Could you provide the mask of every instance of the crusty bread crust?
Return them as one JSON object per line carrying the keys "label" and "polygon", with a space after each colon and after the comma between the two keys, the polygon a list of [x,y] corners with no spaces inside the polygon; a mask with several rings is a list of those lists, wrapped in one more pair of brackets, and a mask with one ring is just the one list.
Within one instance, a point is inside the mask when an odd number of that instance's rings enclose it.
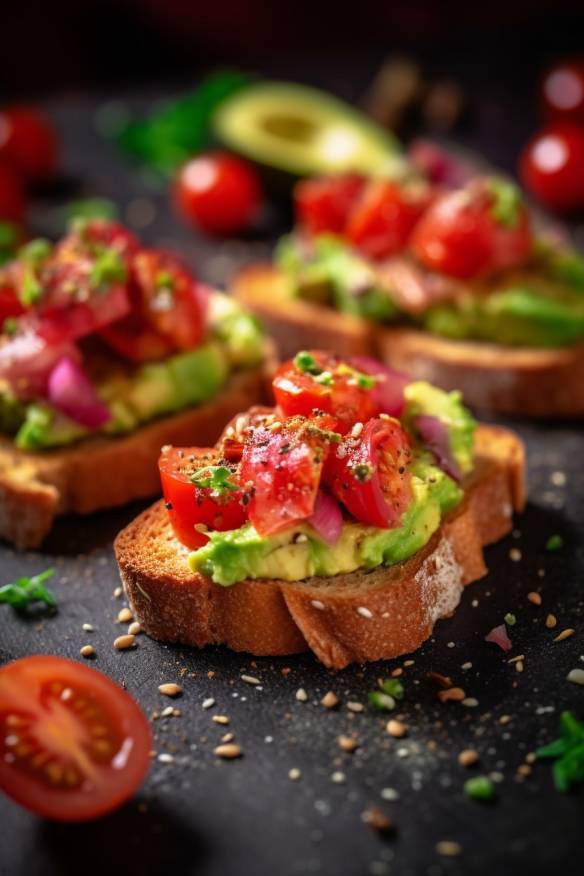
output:
{"label": "crusty bread crust", "polygon": [[233,649],[259,655],[286,655],[311,649],[326,666],[340,670],[350,663],[392,658],[414,650],[430,635],[436,620],[451,613],[459,602],[463,586],[486,574],[482,547],[506,534],[512,526],[512,510],[522,510],[525,504],[524,447],[516,434],[498,427],[480,426],[476,434],[477,465],[465,488],[465,498],[423,549],[402,564],[330,577],[314,577],[297,583],[278,580],[245,581],[224,588],[191,571],[187,561],[189,551],[175,539],[162,501],[154,504],[119,534],[114,545],[121,576],[132,610],[146,632],[155,639],[203,647],[208,644],[225,644]]}
{"label": "crusty bread crust", "polygon": [[244,270],[235,280],[233,291],[242,304],[259,315],[278,344],[282,355],[288,358],[301,348],[330,348],[342,355],[376,355],[391,366],[449,390],[460,389],[466,402],[473,407],[496,412],[532,416],[584,416],[584,344],[558,349],[509,348],[486,342],[448,340],[417,329],[378,326],[360,318],[344,315],[323,306],[293,299],[286,277],[271,265],[257,265]]}
{"label": "crusty bread crust", "polygon": [[89,438],[71,446],[37,453],[22,452],[8,438],[0,438],[0,537],[13,542],[20,548],[38,547],[49,531],[57,515],[71,512],[86,514],[105,508],[119,506],[136,499],[150,497],[160,493],[160,482],[157,464],[161,446],[165,444],[191,445],[195,435],[198,444],[212,446],[217,439],[225,422],[238,412],[266,398],[269,375],[275,361],[270,357],[266,365],[233,374],[219,395],[208,403],[154,421],[125,436]]}

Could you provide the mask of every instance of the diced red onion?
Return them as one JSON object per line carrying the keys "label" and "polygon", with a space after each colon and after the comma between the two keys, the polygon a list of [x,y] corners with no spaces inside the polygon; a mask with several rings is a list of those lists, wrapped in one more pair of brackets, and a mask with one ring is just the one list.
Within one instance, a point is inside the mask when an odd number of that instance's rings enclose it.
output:
{"label": "diced red onion", "polygon": [[350,358],[350,365],[363,373],[378,378],[375,386],[371,391],[379,407],[379,412],[398,418],[403,412],[405,405],[404,389],[411,381],[411,377],[403,373],[389,367],[370,357],[362,356]]}
{"label": "diced red onion", "polygon": [[55,408],[79,424],[89,429],[97,429],[105,424],[109,420],[111,415],[108,406],[99,398],[91,381],[82,367],[70,357],[63,357],[50,373],[48,381],[48,399]]}
{"label": "diced red onion", "polygon": [[429,415],[420,415],[415,420],[415,425],[422,439],[435,456],[438,466],[457,482],[462,481],[462,473],[451,452],[448,427],[440,418]]}
{"label": "diced red onion", "polygon": [[0,345],[0,379],[6,380],[15,394],[19,399],[26,400],[46,396],[49,375],[59,360],[66,357],[75,362],[80,361],[81,354],[75,345],[68,343],[52,346],[34,332],[25,332]]}
{"label": "diced red onion", "polygon": [[512,644],[508,636],[507,629],[505,624],[501,624],[490,631],[485,637],[485,641],[497,644],[503,651],[507,652],[512,648]]}
{"label": "diced red onion", "polygon": [[464,184],[470,178],[470,171],[462,161],[431,140],[421,139],[416,139],[411,144],[408,151],[408,156],[413,165],[432,183],[455,188]]}
{"label": "diced red onion", "polygon": [[319,488],[316,498],[313,514],[307,521],[320,537],[324,541],[329,545],[333,545],[337,543],[341,535],[343,518],[339,503],[327,492]]}

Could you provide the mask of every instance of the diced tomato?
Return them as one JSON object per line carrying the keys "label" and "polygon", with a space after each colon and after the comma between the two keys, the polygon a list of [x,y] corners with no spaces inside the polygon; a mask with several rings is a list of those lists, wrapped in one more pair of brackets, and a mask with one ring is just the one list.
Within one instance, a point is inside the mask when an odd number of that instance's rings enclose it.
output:
{"label": "diced tomato", "polygon": [[245,490],[251,492],[248,508],[249,519],[261,535],[270,535],[312,515],[324,465],[331,443],[330,429],[334,424],[334,418],[324,415],[311,419],[300,417],[288,420],[283,424],[260,426],[253,431],[245,446],[240,467],[240,482]]}
{"label": "diced tomato", "polygon": [[428,209],[413,231],[410,244],[415,257],[429,269],[462,279],[479,278],[503,269],[518,267],[528,260],[532,252],[533,242],[528,213],[515,186],[498,180],[483,179],[472,181],[465,188],[444,194]]}
{"label": "diced tomato", "polygon": [[366,183],[364,178],[355,174],[340,175],[304,180],[297,184],[294,193],[295,208],[298,225],[306,233],[314,235],[326,232],[340,234],[344,232],[348,217],[364,190]]}
{"label": "diced tomato", "polygon": [[[103,248],[111,248],[124,257],[129,258],[137,252],[140,245],[136,236],[121,224],[106,218],[98,218],[89,220],[81,219],[75,220],[70,231],[57,245],[57,255],[64,260],[79,255],[94,257],[101,252]],[[128,262],[124,261],[125,266],[128,267]]]}
{"label": "diced tomato", "polygon": [[398,526],[403,513],[411,502],[411,474],[408,469],[411,457],[411,449],[408,436],[397,420],[376,418],[365,424],[359,436],[355,437],[347,436],[341,444],[329,454],[325,472],[325,481],[335,496],[357,520],[372,526],[390,528]]}
{"label": "diced tomato", "polygon": [[99,335],[109,346],[125,358],[137,363],[160,360],[170,357],[176,350],[174,344],[167,338],[148,325],[140,314],[132,313],[120,320],[110,324],[100,330]]}
{"label": "diced tomato", "polygon": [[345,238],[364,254],[374,259],[382,259],[402,251],[406,246],[416,224],[430,203],[432,195],[431,187],[423,182],[404,185],[378,179],[369,183],[362,196],[349,215],[345,231]]}
{"label": "diced tomato", "polygon": [[12,264],[0,270],[0,330],[6,319],[19,317],[26,311],[19,298]]}
{"label": "diced tomato", "polygon": [[157,250],[141,250],[134,256],[133,263],[134,276],[140,296],[140,308],[146,320],[154,330],[171,341],[175,348],[181,350],[189,350],[200,344],[205,333],[205,308],[206,300],[190,270],[183,265],[179,259],[172,255]]}
{"label": "diced tomato", "polygon": [[82,821],[96,818],[119,807],[132,796],[148,771],[152,741],[148,722],[139,707],[129,694],[102,673],[73,661],[58,657],[37,655],[21,659],[0,668],[0,788],[21,805],[46,818],[64,821]]}
{"label": "diced tomato", "polygon": [[364,422],[379,412],[372,390],[375,385],[375,379],[362,373],[331,354],[318,351],[300,352],[295,358],[284,363],[277,369],[273,382],[273,389],[276,401],[285,416],[300,415],[310,417],[315,410],[330,414],[334,419],[334,430],[344,434],[357,422]]}
{"label": "diced tomato", "polygon": [[[237,477],[220,459],[216,449],[164,447],[159,462],[163,493],[172,526],[177,538],[190,549],[197,549],[207,542],[207,537],[203,534],[204,529],[224,531],[236,529],[243,525],[247,516],[243,491],[238,485]],[[203,532],[194,528],[201,525]]]}

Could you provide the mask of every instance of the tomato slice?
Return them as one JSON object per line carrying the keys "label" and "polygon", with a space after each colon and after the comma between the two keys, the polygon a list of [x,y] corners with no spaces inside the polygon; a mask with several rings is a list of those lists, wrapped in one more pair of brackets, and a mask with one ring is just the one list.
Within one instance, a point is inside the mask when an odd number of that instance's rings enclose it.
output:
{"label": "tomato slice", "polygon": [[204,448],[181,448],[163,447],[159,462],[163,493],[172,526],[177,538],[190,549],[197,549],[206,543],[205,529],[223,531],[237,529],[244,524],[247,516],[244,491],[238,487],[237,474],[233,466],[229,467],[226,461],[221,459],[216,449]]}
{"label": "tomato slice", "polygon": [[429,185],[423,182],[400,185],[388,181],[378,180],[370,183],[349,216],[344,235],[349,242],[372,259],[382,259],[403,251],[416,224],[430,203],[432,191]]}
{"label": "tomato slice", "polygon": [[174,344],[167,338],[149,326],[138,313],[133,312],[120,320],[110,324],[100,330],[99,335],[106,343],[120,354],[133,362],[140,363],[165,359],[172,355],[176,350]]}
{"label": "tomato slice", "polygon": [[435,271],[463,279],[482,277],[497,271],[522,265],[528,260],[532,252],[533,242],[528,215],[518,189],[510,183],[494,179],[473,180],[464,188],[443,195],[430,207],[414,229],[411,240],[412,251],[422,264]]}
{"label": "tomato slice", "polygon": [[0,270],[0,330],[7,319],[19,317],[26,311],[19,298],[13,267],[15,263]]}
{"label": "tomato slice", "polygon": [[153,329],[170,340],[178,350],[191,350],[202,342],[205,330],[205,298],[191,272],[174,256],[157,250],[140,250],[133,259],[134,276],[140,293],[141,310],[146,320]]}
{"label": "tomato slice", "polygon": [[407,469],[412,455],[409,438],[398,421],[388,417],[371,419],[357,437],[347,436],[337,449],[330,453],[325,470],[325,481],[335,496],[357,520],[376,527],[393,528],[399,525],[401,517],[411,501],[411,474]]}
{"label": "tomato slice", "polygon": [[152,742],[148,722],[135,701],[121,688],[105,675],[91,668],[60,657],[36,655],[12,662],[0,669],[0,787],[19,804],[44,817],[65,821],[82,821],[96,818],[118,807],[131,797],[148,772]]}
{"label": "tomato slice", "polygon": [[277,370],[272,384],[276,401],[285,416],[311,416],[316,409],[331,415],[335,418],[334,429],[344,435],[357,422],[365,422],[378,412],[376,398],[372,391],[376,382],[375,378],[359,371],[331,354],[319,351],[303,351],[294,358],[282,364]]}
{"label": "tomato slice", "polygon": [[303,181],[297,184],[294,193],[295,208],[298,224],[304,232],[314,235],[326,232],[342,234],[351,211],[361,195],[366,185],[365,179],[355,174],[344,174],[334,176],[318,178]]}
{"label": "tomato slice", "polygon": [[340,437],[334,431],[335,419],[323,414],[313,418],[296,417],[268,425],[261,425],[254,429],[245,446],[240,466],[240,482],[249,495],[248,514],[251,522],[261,535],[270,535],[310,516],[313,512],[324,464],[332,442]]}

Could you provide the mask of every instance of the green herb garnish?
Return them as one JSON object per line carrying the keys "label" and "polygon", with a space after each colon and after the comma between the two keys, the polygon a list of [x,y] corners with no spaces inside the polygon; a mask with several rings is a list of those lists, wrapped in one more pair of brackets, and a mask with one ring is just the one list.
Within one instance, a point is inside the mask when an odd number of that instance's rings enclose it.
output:
{"label": "green herb garnish", "polygon": [[157,290],[172,290],[174,287],[174,279],[170,272],[166,271],[161,271],[156,274],[155,280],[155,286]]}
{"label": "green herb garnish", "polygon": [[468,797],[476,800],[487,801],[492,800],[495,795],[495,789],[492,781],[487,776],[478,776],[468,779],[464,784],[464,790]]}
{"label": "green herb garnish", "polygon": [[379,710],[385,711],[389,711],[395,708],[397,700],[402,700],[405,695],[405,690],[403,684],[397,679],[386,679],[379,682],[379,690],[369,693],[368,698],[370,705]]}
{"label": "green herb garnish", "polygon": [[556,759],[553,767],[554,783],[557,790],[561,792],[567,792],[572,786],[584,782],[584,724],[577,719],[570,711],[564,711],[560,718],[560,738],[554,742],[538,749],[535,756],[540,759]]}
{"label": "green herb garnish", "polygon": [[388,694],[398,700],[402,700],[405,695],[405,690],[403,684],[397,679],[386,679],[380,683],[380,688],[384,693]]}
{"label": "green herb garnish", "polygon": [[321,428],[310,423],[306,428],[306,433],[311,437],[315,437],[338,445],[341,442],[342,438],[341,434],[339,433]]}
{"label": "green herb garnish", "polygon": [[550,536],[546,543],[546,550],[551,552],[555,552],[559,550],[563,547],[564,542],[562,536],[558,534],[554,534]]}
{"label": "green herb garnish", "polygon": [[56,600],[53,594],[43,583],[54,575],[54,569],[48,569],[43,572],[31,577],[21,577],[14,582],[7,584],[0,588],[0,603],[8,604],[19,610],[24,609],[37,602],[41,602],[50,607],[56,607]]}
{"label": "green herb garnish", "polygon": [[520,190],[515,184],[499,178],[495,178],[489,181],[489,188],[493,198],[493,203],[491,209],[491,213],[496,222],[506,227],[512,228],[516,226],[519,220],[520,210],[523,203],[522,195]]}
{"label": "green herb garnish", "polygon": [[66,205],[63,209],[65,224],[69,223],[73,220],[114,219],[118,218],[119,212],[117,205],[112,201],[108,199],[95,197],[73,201]]}
{"label": "green herb garnish", "polygon": [[97,254],[91,270],[90,281],[92,285],[96,288],[105,290],[112,282],[125,282],[127,275],[126,269],[119,253],[114,248],[105,248]]}
{"label": "green herb garnish", "polygon": [[504,617],[504,619],[505,623],[509,626],[514,626],[516,623],[516,617],[515,615],[511,613],[507,613]]}
{"label": "green herb garnish", "polygon": [[323,371],[314,377],[316,383],[322,385],[329,386],[333,384],[334,380],[332,373],[329,371]]}
{"label": "green herb garnish", "polygon": [[193,474],[190,479],[194,485],[200,488],[212,490],[212,495],[217,497],[223,495],[228,491],[234,491],[240,488],[230,480],[232,473],[226,466],[205,466]]}
{"label": "green herb garnish", "polygon": [[37,238],[25,244],[18,249],[17,254],[17,258],[34,268],[40,267],[44,261],[46,261],[51,254],[52,250],[52,246],[50,242],[43,238]]}
{"label": "green herb garnish", "polygon": [[2,327],[2,333],[9,337],[13,337],[16,333],[18,329],[18,322],[16,318],[13,317],[9,317],[4,320]]}
{"label": "green herb garnish", "polygon": [[19,293],[19,298],[24,307],[30,307],[41,299],[43,291],[41,284],[35,276],[33,269],[28,266],[23,273],[22,284]]}
{"label": "green herb garnish", "polygon": [[305,351],[301,351],[295,356],[293,361],[296,368],[304,373],[307,373],[313,375],[319,375],[323,373],[324,369],[318,365],[315,358],[309,353]]}

